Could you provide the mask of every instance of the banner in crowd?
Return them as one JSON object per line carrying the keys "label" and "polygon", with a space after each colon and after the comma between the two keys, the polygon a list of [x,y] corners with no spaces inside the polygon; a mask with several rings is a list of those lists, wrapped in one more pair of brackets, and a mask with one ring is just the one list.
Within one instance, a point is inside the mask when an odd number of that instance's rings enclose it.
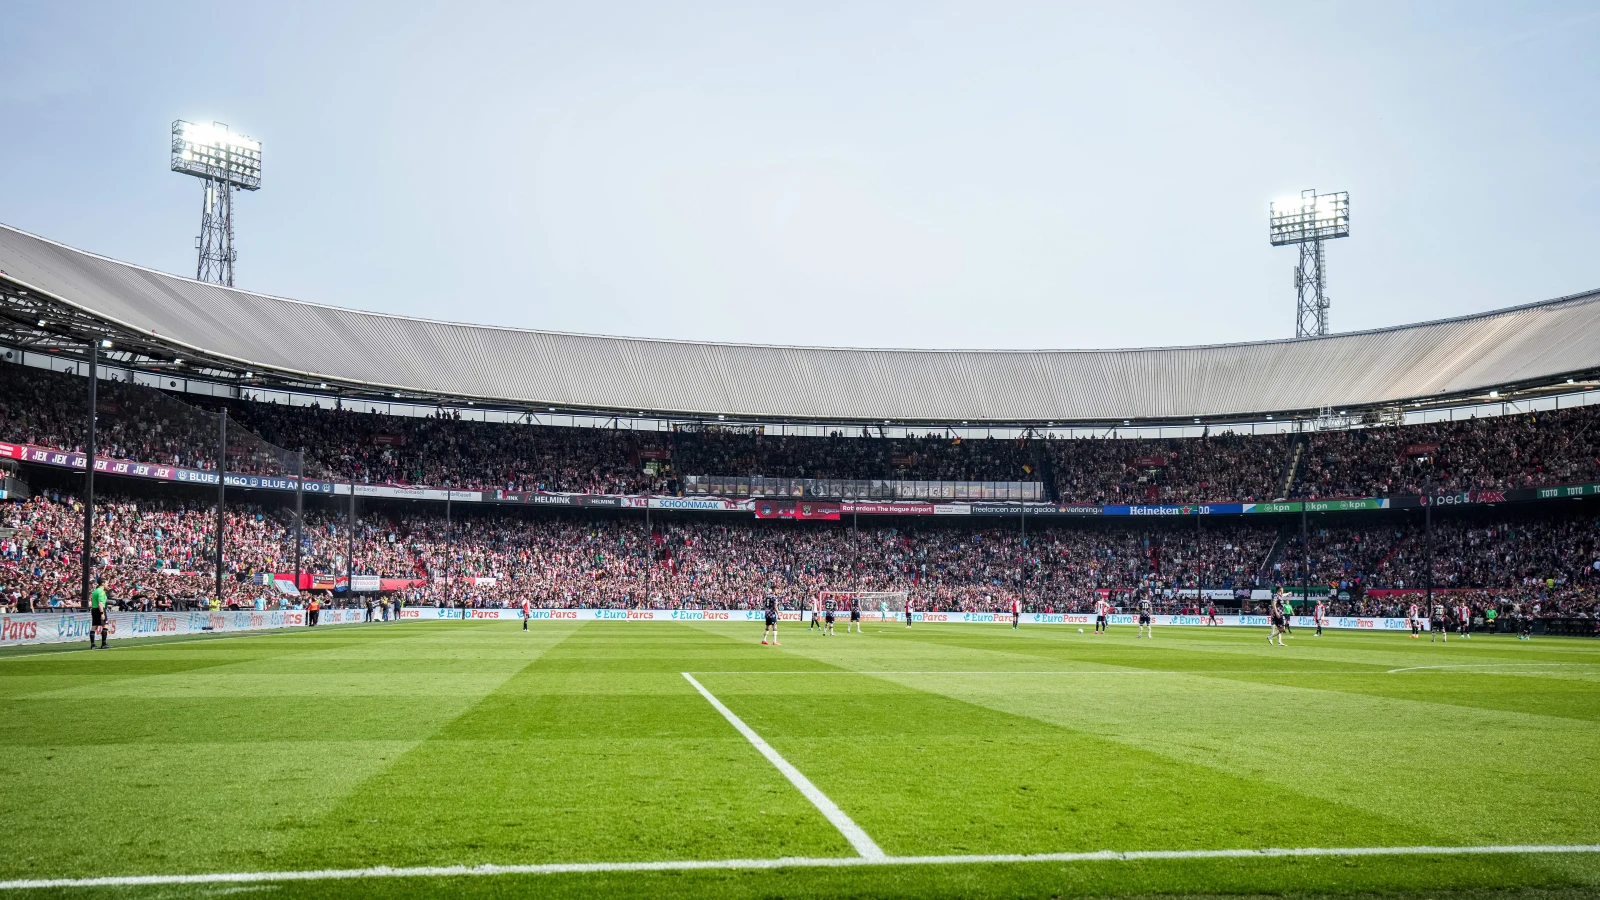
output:
{"label": "banner in crowd", "polygon": [[936,504],[929,502],[864,501],[842,501],[840,510],[845,513],[876,515],[935,515],[943,511],[947,514],[969,514],[972,507],[968,504]]}
{"label": "banner in crowd", "polygon": [[[355,496],[388,499],[434,500],[443,501],[448,499],[456,502],[482,502],[485,496],[482,491],[449,490],[395,485],[351,484],[336,484],[333,493],[349,496],[353,488]],[[231,475],[229,485],[233,484]]]}
{"label": "banner in crowd", "polygon": [[[1039,515],[1098,515],[1102,513],[1103,507],[1063,507],[1047,503],[1025,502],[1009,502],[1005,503],[975,503],[970,505],[969,512],[974,515],[1006,515],[1013,516],[1025,514],[1030,516]],[[1066,512],[1069,508],[1075,512]]]}
{"label": "banner in crowd", "polygon": [[[1422,496],[1326,499],[1253,503],[1074,505],[1027,501],[958,502],[866,500],[827,501],[838,504],[841,513],[873,515],[1100,516],[1156,517],[1202,515],[1287,514],[1461,506],[1600,496],[1600,482],[1521,489],[1469,491]],[[757,500],[716,497],[631,496],[513,491],[470,491],[387,484],[355,484],[307,480],[302,490],[308,494],[442,501],[527,504],[545,506],[755,512]],[[215,472],[97,456],[96,473],[213,486],[219,481]],[[85,454],[31,445],[0,443],[0,457],[27,463],[83,470],[87,459]],[[227,474],[226,485],[237,488],[288,491],[297,490],[296,478]]]}
{"label": "banner in crowd", "polygon": [[717,498],[636,497],[628,499],[629,505],[640,508],[647,507],[653,509],[736,511],[748,511],[752,509],[752,501]]}
{"label": "banner in crowd", "polygon": [[504,503],[522,503],[534,505],[562,507],[594,507],[617,508],[623,505],[624,498],[616,496],[583,494],[504,491],[496,491],[491,495],[486,493],[483,500]]}
{"label": "banner in crowd", "polygon": [[[825,500],[891,501],[930,500],[1038,501],[1044,497],[1044,485],[1037,481],[928,481],[924,480],[779,478],[754,475],[699,475],[685,474],[678,481],[683,495],[765,499],[788,499],[805,498]],[[908,465],[913,462],[910,456],[902,459]],[[1031,474],[1031,468],[1024,465],[1024,470]]]}
{"label": "banner in crowd", "polygon": [[763,499],[753,501],[756,518],[800,519],[813,520],[839,520],[841,516],[840,504],[808,501],[776,501]]}
{"label": "banner in crowd", "polygon": [[[168,481],[215,485],[219,480],[216,472],[103,457],[96,457],[95,473]],[[30,463],[82,470],[87,468],[87,454],[34,446],[0,443],[0,458],[8,458]],[[291,491],[296,490],[296,479],[292,477],[274,477],[228,474],[226,484],[231,487]],[[334,494],[335,483],[307,480],[303,489],[308,494]]]}

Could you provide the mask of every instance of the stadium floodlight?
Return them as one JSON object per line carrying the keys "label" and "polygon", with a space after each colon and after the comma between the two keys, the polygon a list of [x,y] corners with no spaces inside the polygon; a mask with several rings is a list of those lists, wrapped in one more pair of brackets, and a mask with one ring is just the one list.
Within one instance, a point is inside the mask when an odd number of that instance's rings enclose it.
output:
{"label": "stadium floodlight", "polygon": [[1324,241],[1349,236],[1349,201],[1347,191],[1318,195],[1315,190],[1305,190],[1297,197],[1280,198],[1269,205],[1271,246],[1300,245],[1300,258],[1294,274],[1297,296],[1296,337],[1321,336],[1328,333],[1328,313],[1330,302],[1326,292]]}
{"label": "stadium floodlight", "polygon": [[232,194],[235,190],[258,191],[261,179],[261,143],[246,136],[231,133],[223,122],[202,125],[179,120],[172,123],[170,170],[202,179],[205,185],[201,232],[195,243],[198,252],[197,279],[232,287],[236,252],[233,245]]}

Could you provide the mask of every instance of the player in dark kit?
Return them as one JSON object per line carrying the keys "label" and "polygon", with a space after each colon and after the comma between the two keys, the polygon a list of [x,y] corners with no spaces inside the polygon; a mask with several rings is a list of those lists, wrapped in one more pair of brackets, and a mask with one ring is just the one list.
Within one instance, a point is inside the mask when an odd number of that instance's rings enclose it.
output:
{"label": "player in dark kit", "polygon": [[824,602],[825,618],[824,636],[833,636],[836,616],[836,602],[831,596]]}
{"label": "player in dark kit", "polygon": [[1271,628],[1268,640],[1269,646],[1273,644],[1275,639],[1278,646],[1283,646],[1283,634],[1286,630],[1284,609],[1281,589],[1275,589],[1270,602],[1269,613]]}
{"label": "player in dark kit", "polygon": [[1445,607],[1442,602],[1438,602],[1433,605],[1430,623],[1430,643],[1434,642],[1436,637],[1444,642],[1448,642],[1448,621]]}
{"label": "player in dark kit", "polygon": [[849,603],[849,625],[847,625],[847,633],[853,630],[857,633],[862,633],[861,617],[861,613],[859,605],[859,598],[852,597]]}
{"label": "player in dark kit", "polygon": [[909,630],[911,626],[913,615],[913,601],[908,593],[904,605],[904,611],[906,626]]}
{"label": "player in dark kit", "polygon": [[768,593],[763,601],[765,626],[762,643],[764,645],[768,644],[768,634],[771,638],[771,644],[775,646],[779,645],[777,633],[778,614],[779,608],[777,595]]}

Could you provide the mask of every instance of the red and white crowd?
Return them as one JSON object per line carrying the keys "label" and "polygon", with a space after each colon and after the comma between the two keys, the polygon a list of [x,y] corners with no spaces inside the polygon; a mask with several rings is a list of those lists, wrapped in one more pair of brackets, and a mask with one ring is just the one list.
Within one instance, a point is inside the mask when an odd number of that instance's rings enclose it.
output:
{"label": "red and white crowd", "polygon": [[[374,408],[294,406],[236,399],[225,404],[236,427],[228,449],[228,470],[250,474],[283,474],[285,459],[251,433],[278,447],[306,450],[308,474],[321,478],[466,489],[627,494],[677,492],[679,476],[1044,482],[1048,497],[1067,504],[1258,502],[1280,498],[1381,496],[1516,488],[1600,480],[1600,406],[1430,424],[1258,436],[1229,433],[1171,439],[1058,439],[1045,430],[1028,439],[961,437],[945,434],[891,438],[840,431],[821,438],[710,430],[648,431],[465,421],[455,412],[421,418],[381,414]],[[150,386],[101,382],[98,446],[103,455],[202,469],[215,468],[217,417]],[[86,380],[65,373],[0,364],[0,440],[63,449],[81,449]]]}
{"label": "red and white crowd", "polygon": [[[797,605],[823,591],[907,591],[924,608],[1004,612],[1016,599],[1029,611],[1086,610],[1103,595],[1151,594],[1167,610],[1196,605],[1180,599],[1187,588],[1247,592],[1277,586],[1334,585],[1341,597],[1333,611],[1375,614],[1403,603],[1386,592],[1421,588],[1426,578],[1421,532],[1384,522],[1311,531],[1309,578],[1296,528],[1245,520],[1096,522],[1032,521],[1025,538],[1014,520],[892,520],[895,524],[764,521],[741,517],[655,519],[647,530],[642,517],[489,507],[445,519],[436,503],[426,512],[362,512],[352,535],[340,511],[309,512],[302,534],[301,571],[341,576],[347,572],[413,582],[401,593],[413,605],[518,606],[612,608],[752,608],[773,591]],[[1552,615],[1596,615],[1594,580],[1600,576],[1600,520],[1590,514],[1476,524],[1444,522],[1434,528],[1434,586],[1443,590],[1484,590],[1507,602],[1539,603]],[[96,504],[94,568],[115,599],[164,607],[207,603],[214,592],[215,510],[207,505],[108,497]],[[0,507],[0,527],[13,530],[0,541],[0,594],[9,608],[71,608],[79,589],[83,508],[76,497],[46,494]],[[293,571],[293,512],[242,506],[229,508],[224,529],[224,605],[277,604],[278,594],[250,576]]]}

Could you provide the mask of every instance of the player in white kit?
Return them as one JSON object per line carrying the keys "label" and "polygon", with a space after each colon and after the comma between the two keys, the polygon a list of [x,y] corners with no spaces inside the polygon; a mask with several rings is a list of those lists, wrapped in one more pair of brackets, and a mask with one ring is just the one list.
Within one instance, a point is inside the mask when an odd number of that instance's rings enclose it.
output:
{"label": "player in white kit", "polygon": [[1107,599],[1103,598],[1096,601],[1095,607],[1096,611],[1095,634],[1101,634],[1108,633],[1109,621],[1109,617],[1113,608]]}

